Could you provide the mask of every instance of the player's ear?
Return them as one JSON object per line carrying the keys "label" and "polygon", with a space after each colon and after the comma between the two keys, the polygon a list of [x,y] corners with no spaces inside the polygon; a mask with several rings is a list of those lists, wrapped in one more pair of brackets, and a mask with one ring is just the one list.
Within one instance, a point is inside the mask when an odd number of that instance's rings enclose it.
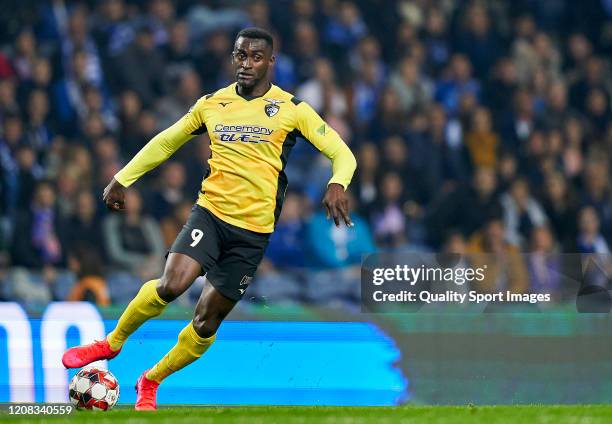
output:
{"label": "player's ear", "polygon": [[269,64],[271,65],[275,63],[276,57],[273,53],[270,57],[270,59]]}

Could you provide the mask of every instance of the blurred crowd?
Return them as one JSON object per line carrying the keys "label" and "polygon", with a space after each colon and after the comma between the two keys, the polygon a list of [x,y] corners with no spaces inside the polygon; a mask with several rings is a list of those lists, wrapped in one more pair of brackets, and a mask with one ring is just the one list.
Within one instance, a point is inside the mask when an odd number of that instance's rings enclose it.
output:
{"label": "blurred crowd", "polygon": [[[355,229],[335,228],[318,207],[331,172],[329,161],[306,142],[297,143],[288,166],[290,190],[266,256],[248,296],[260,302],[358,305],[361,255],[380,250],[446,251],[460,253],[493,253],[502,258],[518,252],[533,252],[532,258],[562,252],[608,254],[612,227],[611,166],[612,128],[610,121],[612,30],[612,2],[605,0],[493,1],[416,0],[392,1],[358,0],[211,0],[207,1],[133,0],[50,1],[38,2],[3,1],[0,22],[0,299],[43,305],[52,300],[92,299],[101,305],[128,302],[144,281],[161,275],[166,250],[186,220],[197,194],[210,150],[206,134],[191,142],[128,191],[125,214],[111,214],[104,210],[100,194],[116,172],[156,133],[180,118],[199,97],[231,83],[230,53],[236,31],[247,26],[267,27],[275,36],[276,61],[274,83],[312,105],[340,134],[358,158],[358,168],[350,190]],[[527,276],[514,286],[510,278],[500,277],[482,290],[505,287],[517,292],[557,291],[559,280],[543,278],[536,288]],[[522,259],[512,267],[534,277],[549,268],[536,260]],[[197,299],[197,284],[185,301]]]}

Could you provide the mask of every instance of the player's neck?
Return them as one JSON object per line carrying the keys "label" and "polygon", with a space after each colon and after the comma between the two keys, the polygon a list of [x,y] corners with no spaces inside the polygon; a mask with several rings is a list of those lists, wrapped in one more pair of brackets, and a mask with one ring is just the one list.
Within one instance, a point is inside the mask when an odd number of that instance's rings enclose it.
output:
{"label": "player's neck", "polygon": [[268,91],[269,91],[272,85],[270,81],[263,81],[252,87],[246,88],[238,84],[236,85],[236,89],[238,94],[243,97],[253,98],[262,96]]}

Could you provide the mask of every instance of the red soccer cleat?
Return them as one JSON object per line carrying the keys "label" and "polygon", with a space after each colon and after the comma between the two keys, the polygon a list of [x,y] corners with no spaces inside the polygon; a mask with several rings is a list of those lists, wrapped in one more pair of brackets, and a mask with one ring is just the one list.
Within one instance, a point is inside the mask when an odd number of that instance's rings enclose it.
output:
{"label": "red soccer cleat", "polygon": [[98,360],[111,359],[117,356],[121,349],[117,351],[112,350],[106,339],[101,341],[96,341],[93,343],[68,349],[62,356],[62,363],[67,368],[80,368],[93,362]]}
{"label": "red soccer cleat", "polygon": [[137,393],[137,399],[135,405],[135,410],[143,411],[144,410],[156,410],[156,396],[159,383],[146,377],[147,369],[139,378],[136,384],[135,389]]}

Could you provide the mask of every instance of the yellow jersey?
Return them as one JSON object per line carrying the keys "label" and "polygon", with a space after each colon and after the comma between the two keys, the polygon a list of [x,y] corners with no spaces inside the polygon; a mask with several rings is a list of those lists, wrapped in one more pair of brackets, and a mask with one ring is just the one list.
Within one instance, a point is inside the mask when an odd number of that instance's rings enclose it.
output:
{"label": "yellow jersey", "polygon": [[204,96],[176,123],[153,138],[114,178],[125,188],[166,159],[187,141],[195,136],[208,132],[211,143],[211,156],[208,161],[209,171],[202,181],[201,190],[197,203],[209,210],[220,219],[234,226],[261,233],[271,233],[280,213],[288,182],[284,170],[291,150],[298,138],[304,138],[332,160],[333,175],[329,182],[341,184],[346,190],[357,165],[354,156],[339,136],[309,105],[273,84],[264,95],[252,98],[240,96],[234,83],[211,94]]}

